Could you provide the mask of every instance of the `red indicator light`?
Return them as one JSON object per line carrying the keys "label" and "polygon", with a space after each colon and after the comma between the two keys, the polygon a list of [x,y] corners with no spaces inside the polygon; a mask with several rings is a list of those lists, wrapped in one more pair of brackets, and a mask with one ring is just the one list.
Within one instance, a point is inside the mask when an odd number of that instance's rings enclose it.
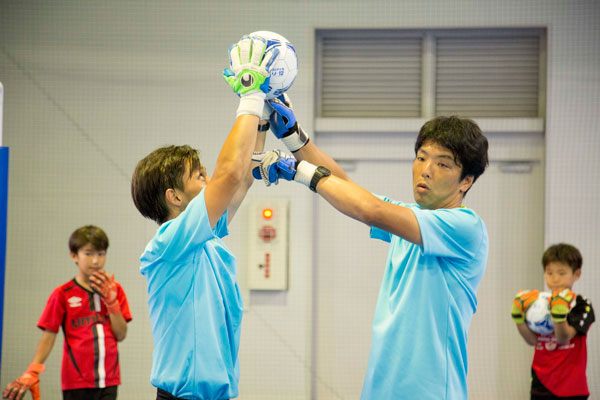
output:
{"label": "red indicator light", "polygon": [[272,209],[268,208],[264,209],[263,208],[262,214],[263,218],[267,219],[271,219],[273,215],[273,213]]}

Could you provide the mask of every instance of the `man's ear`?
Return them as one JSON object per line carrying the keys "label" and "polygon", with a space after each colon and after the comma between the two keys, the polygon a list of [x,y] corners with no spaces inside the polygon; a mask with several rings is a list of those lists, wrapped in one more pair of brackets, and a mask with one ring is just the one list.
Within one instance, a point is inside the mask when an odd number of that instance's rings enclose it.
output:
{"label": "man's ear", "polygon": [[176,190],[172,188],[168,188],[165,193],[165,197],[167,204],[171,206],[178,207],[180,206],[182,201],[181,200]]}
{"label": "man's ear", "polygon": [[459,189],[463,194],[467,192],[472,185],[474,181],[474,176],[470,175],[469,175],[462,179],[462,180],[460,183],[460,187]]}

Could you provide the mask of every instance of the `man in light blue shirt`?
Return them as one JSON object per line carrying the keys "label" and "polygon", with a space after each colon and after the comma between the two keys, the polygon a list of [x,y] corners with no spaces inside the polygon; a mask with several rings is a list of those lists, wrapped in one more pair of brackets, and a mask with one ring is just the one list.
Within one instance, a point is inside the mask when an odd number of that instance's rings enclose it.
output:
{"label": "man in light blue shirt", "polygon": [[228,233],[227,227],[252,183],[250,169],[252,152],[263,148],[266,134],[258,132],[270,76],[271,55],[265,54],[265,39],[244,37],[230,52],[233,71],[226,71],[225,78],[240,98],[236,121],[219,154],[213,175],[209,179],[205,167],[200,163],[197,151],[189,146],[167,146],[155,150],[138,163],[132,178],[132,195],[135,205],[142,215],[157,222],[160,226],[141,257],[141,272],[148,281],[148,300],[154,345],[151,382],[157,389],[157,399],[164,400],[190,399],[219,400],[238,397],[239,366],[238,353],[243,305],[236,279],[235,257],[220,239]]}
{"label": "man in light blue shirt", "polygon": [[295,159],[275,150],[254,158],[261,162],[255,177],[260,177],[268,184],[275,183],[280,178],[297,181],[308,186],[341,212],[371,227],[371,237],[389,242],[390,246],[373,325],[372,345],[361,398],[365,400],[429,399],[434,400],[467,400],[467,332],[477,304],[476,291],[485,269],[488,252],[488,240],[486,226],[475,212],[462,206],[464,196],[488,165],[487,140],[473,121],[456,117],[438,117],[427,122],[420,130],[415,146],[415,159],[413,163],[413,192],[416,204],[407,204],[376,196],[353,182],[333,159],[317,147],[299,127],[286,96],[270,102],[275,111],[271,118],[272,132],[287,145]]}

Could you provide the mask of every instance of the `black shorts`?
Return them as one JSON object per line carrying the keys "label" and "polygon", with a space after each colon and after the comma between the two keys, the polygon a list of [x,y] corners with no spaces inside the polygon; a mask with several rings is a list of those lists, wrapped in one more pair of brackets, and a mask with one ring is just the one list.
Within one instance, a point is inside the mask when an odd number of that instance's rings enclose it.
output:
{"label": "black shorts", "polygon": [[533,400],[584,400],[588,399],[588,396],[580,396],[560,397],[555,395],[546,388],[539,379],[532,367],[531,371],[532,375],[531,395],[530,399]]}
{"label": "black shorts", "polygon": [[112,386],[104,388],[87,388],[81,389],[63,390],[63,400],[116,400],[117,396],[117,386]]}

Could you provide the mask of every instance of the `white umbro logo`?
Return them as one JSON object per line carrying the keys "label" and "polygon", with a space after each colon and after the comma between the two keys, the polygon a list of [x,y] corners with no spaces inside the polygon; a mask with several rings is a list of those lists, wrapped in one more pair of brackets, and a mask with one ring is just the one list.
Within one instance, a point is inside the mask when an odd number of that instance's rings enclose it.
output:
{"label": "white umbro logo", "polygon": [[74,308],[75,307],[81,307],[82,305],[82,299],[79,297],[74,296],[67,299],[68,302],[70,307]]}

